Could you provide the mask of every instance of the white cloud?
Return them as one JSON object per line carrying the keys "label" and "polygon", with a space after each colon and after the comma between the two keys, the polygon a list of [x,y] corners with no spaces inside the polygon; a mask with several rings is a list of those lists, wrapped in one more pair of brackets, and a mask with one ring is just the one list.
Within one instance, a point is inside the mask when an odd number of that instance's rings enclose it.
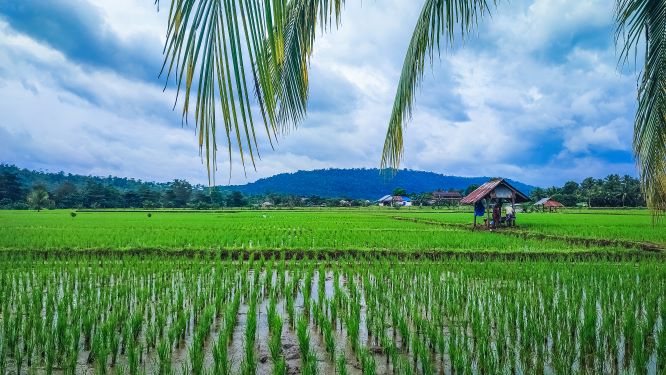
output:
{"label": "white cloud", "polygon": [[[458,175],[502,175],[541,185],[580,177],[580,173],[630,172],[632,163],[628,154],[635,97],[635,77],[617,73],[611,33],[603,34],[611,25],[612,7],[605,1],[524,1],[501,3],[492,18],[484,19],[478,38],[471,38],[464,46],[444,53],[426,73],[424,83],[418,94],[414,114],[405,135],[405,167]],[[201,163],[193,127],[181,128],[179,108],[172,112],[174,90],[163,93],[160,81],[143,81],[121,75],[123,70],[111,71],[69,60],[63,53],[12,30],[5,21],[0,21],[0,85],[8,98],[0,102],[0,109],[7,115],[0,119],[0,134],[10,140],[0,152],[0,160],[22,166],[89,174],[110,174],[163,181],[179,177],[206,184],[206,169]],[[410,1],[392,0],[384,2],[347,2],[340,28],[318,37],[312,59],[310,102],[307,119],[271,150],[264,136],[260,138],[261,155],[256,172],[248,162],[245,174],[234,151],[231,183],[242,183],[281,172],[330,167],[377,167],[403,59],[420,7]],[[152,2],[88,0],[103,18],[105,26],[121,40],[163,40],[168,9],[155,10]],[[217,182],[229,181],[226,144],[219,145]],[[622,156],[607,159],[598,152],[619,152]]]}

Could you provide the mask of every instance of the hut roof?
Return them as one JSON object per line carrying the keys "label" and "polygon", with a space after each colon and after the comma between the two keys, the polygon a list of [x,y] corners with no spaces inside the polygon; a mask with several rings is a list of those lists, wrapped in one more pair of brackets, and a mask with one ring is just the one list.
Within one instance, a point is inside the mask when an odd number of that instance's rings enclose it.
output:
{"label": "hut roof", "polygon": [[393,198],[392,195],[386,195],[377,200],[377,202],[388,202],[392,201]]}
{"label": "hut roof", "polygon": [[549,199],[548,201],[544,203],[544,207],[564,207],[564,205],[559,202],[558,202],[554,200]]}
{"label": "hut roof", "polygon": [[549,197],[545,197],[547,198],[543,198],[534,204],[536,206],[555,207],[564,207],[564,205],[557,201],[553,200]]}
{"label": "hut roof", "polygon": [[534,205],[536,206],[545,204],[549,199],[550,201],[550,198],[548,197],[544,198],[543,198],[537,201]]}
{"label": "hut roof", "polygon": [[461,200],[460,204],[473,204],[485,198],[491,194],[494,190],[501,186],[505,187],[512,191],[515,195],[515,203],[528,202],[529,198],[524,194],[515,188],[504,179],[500,178],[491,180],[485,183],[465,197]]}
{"label": "hut roof", "polygon": [[462,198],[462,196],[459,192],[455,191],[448,192],[442,191],[436,191],[432,193],[433,198],[439,199],[452,198],[459,199],[457,198]]}

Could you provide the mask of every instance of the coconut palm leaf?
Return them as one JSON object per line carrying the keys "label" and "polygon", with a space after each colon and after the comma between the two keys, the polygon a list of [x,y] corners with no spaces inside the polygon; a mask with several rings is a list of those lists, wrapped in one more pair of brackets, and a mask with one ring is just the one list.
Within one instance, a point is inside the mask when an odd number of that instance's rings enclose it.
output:
{"label": "coconut palm leaf", "polygon": [[[278,135],[296,125],[304,118],[307,106],[308,82],[308,60],[311,54],[317,26],[322,30],[330,29],[333,18],[337,27],[344,0],[171,0],[170,5],[162,71],[168,83],[173,78],[177,92],[175,107],[181,95],[182,119],[187,122],[191,115],[194,119],[202,158],[206,164],[210,181],[214,180],[218,130],[223,132],[231,167],[232,147],[237,148],[243,167],[248,160],[255,166],[255,157],[259,157],[253,109],[258,107],[267,137],[272,146]],[[191,101],[194,101],[194,113],[190,113]]]}
{"label": "coconut palm leaf", "polygon": [[457,37],[462,40],[475,29],[479,21],[485,14],[490,12],[490,6],[495,6],[497,1],[477,0],[426,0],[417,22],[405,57],[389,123],[384,145],[381,162],[381,169],[389,168],[393,170],[398,167],[403,155],[403,131],[407,122],[411,117],[415,92],[422,80],[426,58],[432,65],[434,58],[434,51],[439,52],[442,44],[451,45]]}
{"label": "coconut palm leaf", "polygon": [[638,79],[638,104],[634,127],[633,150],[636,160],[642,185],[648,206],[652,208],[655,214],[666,212],[666,3],[658,0],[616,0],[616,41],[620,48],[621,61],[626,62],[633,53],[635,57],[640,48],[645,54],[644,65]]}

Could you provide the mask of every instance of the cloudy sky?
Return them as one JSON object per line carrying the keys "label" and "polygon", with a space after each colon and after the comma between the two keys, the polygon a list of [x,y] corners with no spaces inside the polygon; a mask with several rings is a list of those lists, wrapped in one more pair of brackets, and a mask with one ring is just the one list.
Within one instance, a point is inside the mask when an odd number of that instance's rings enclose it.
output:
{"label": "cloudy sky", "polygon": [[[478,34],[462,45],[444,52],[426,73],[406,135],[403,167],[464,176],[504,176],[542,186],[612,173],[636,175],[630,148],[636,92],[636,71],[633,65],[619,72],[613,39],[612,0],[513,0],[504,3],[482,22]],[[183,178],[207,184],[206,170],[201,161],[193,126],[182,125],[178,111],[172,111],[175,93],[158,78],[167,14],[164,8],[158,14],[152,0],[25,0],[0,2],[0,162],[33,169],[97,175],[114,175],[161,181]],[[311,63],[310,98],[307,121],[280,141],[275,151],[262,142],[260,162],[245,175],[236,157],[230,176],[225,154],[220,153],[217,182],[244,183],[277,173],[333,167],[377,167],[402,61],[422,2],[411,0],[347,0],[340,28],[318,38]]]}

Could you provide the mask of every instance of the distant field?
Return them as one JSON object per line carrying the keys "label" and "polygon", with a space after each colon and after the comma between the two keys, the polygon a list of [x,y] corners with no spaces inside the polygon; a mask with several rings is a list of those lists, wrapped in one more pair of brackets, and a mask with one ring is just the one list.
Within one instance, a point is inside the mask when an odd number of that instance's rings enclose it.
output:
{"label": "distant field", "polygon": [[[504,231],[500,234],[483,231],[470,231],[472,219],[471,213],[450,213],[426,209],[379,210],[375,209],[320,210],[211,212],[201,211],[154,211],[149,218],[147,212],[80,212],[72,219],[69,210],[41,211],[0,211],[0,248],[12,250],[82,250],[97,249],[112,250],[145,249],[180,250],[237,249],[248,250],[367,250],[422,251],[561,252],[632,252],[633,243],[649,243],[659,247],[666,247],[666,226],[663,221],[654,226],[648,211],[586,211],[582,213],[541,213],[519,214],[517,231]],[[600,241],[582,242],[575,239],[591,239]],[[549,235],[545,239],[540,234]]]}

